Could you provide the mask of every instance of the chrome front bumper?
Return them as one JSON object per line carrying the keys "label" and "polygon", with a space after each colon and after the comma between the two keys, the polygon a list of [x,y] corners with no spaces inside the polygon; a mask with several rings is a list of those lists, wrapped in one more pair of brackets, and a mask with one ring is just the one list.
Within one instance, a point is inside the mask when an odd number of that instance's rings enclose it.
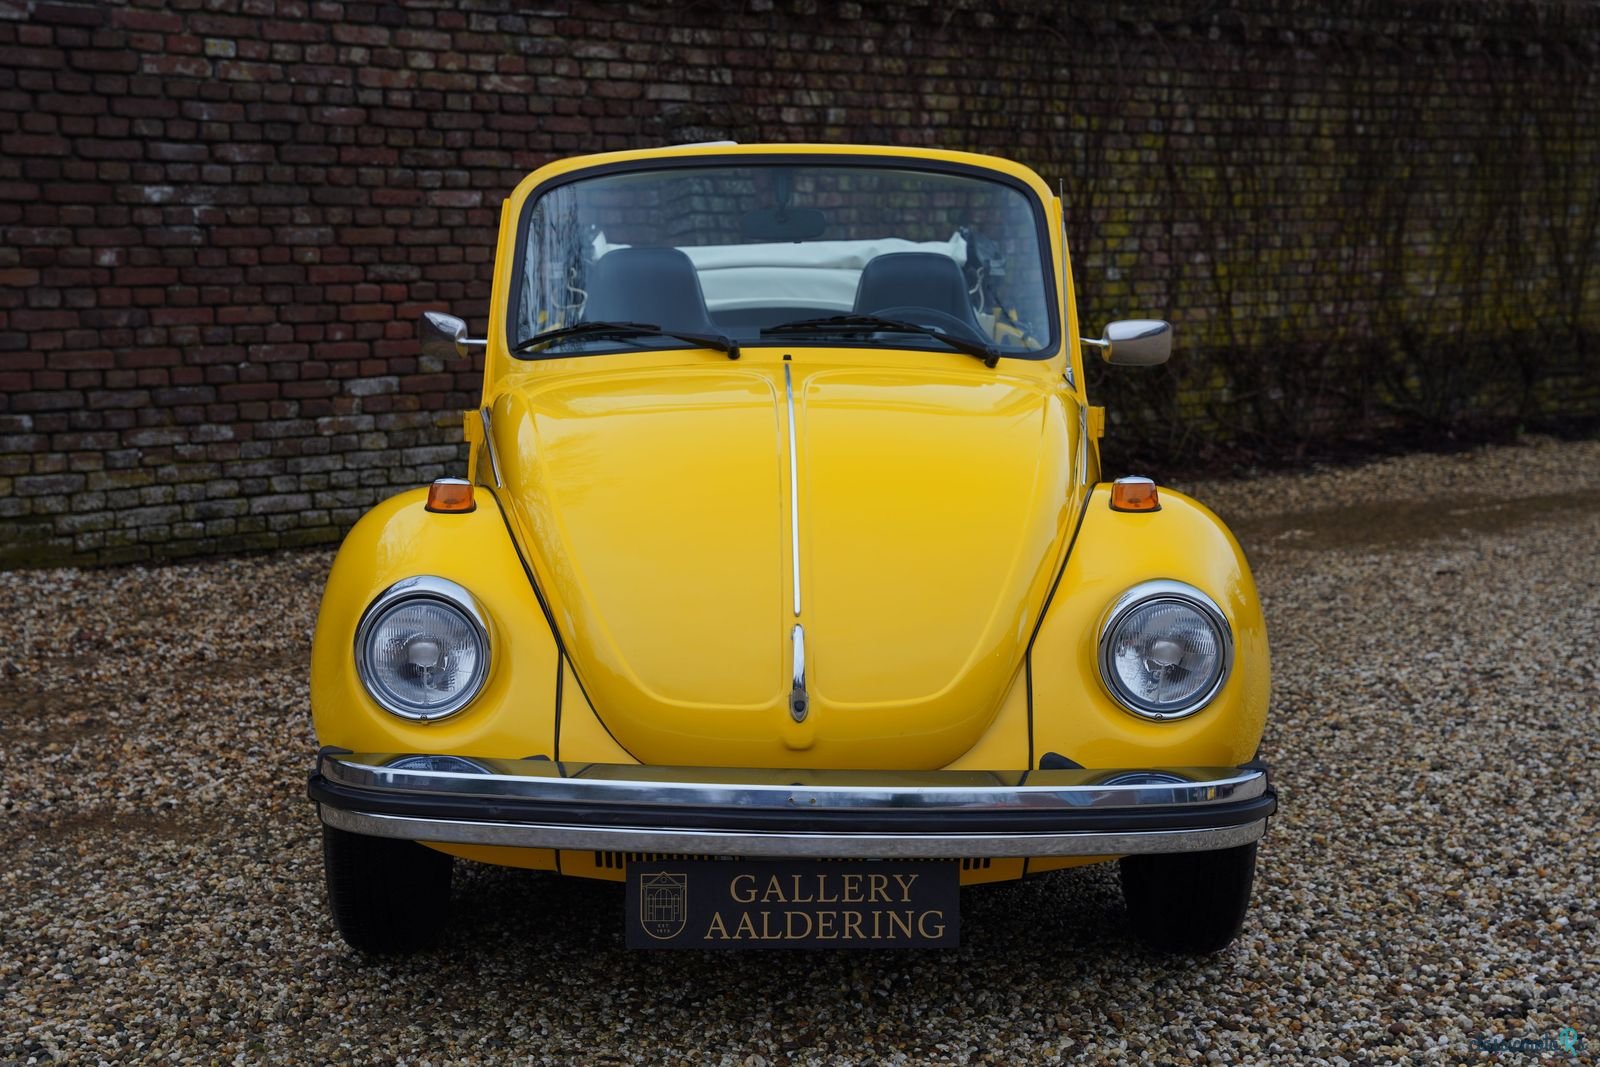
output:
{"label": "chrome front bumper", "polygon": [[472,760],[455,770],[416,770],[389,766],[404,756],[354,753],[328,749],[320,754],[308,791],[329,826],[367,835],[447,843],[583,850],[800,858],[958,858],[1166,853],[1227,848],[1257,840],[1277,805],[1265,768],[1259,766],[1121,771],[1076,769],[1021,772],[767,770],[554,763],[548,760]]}

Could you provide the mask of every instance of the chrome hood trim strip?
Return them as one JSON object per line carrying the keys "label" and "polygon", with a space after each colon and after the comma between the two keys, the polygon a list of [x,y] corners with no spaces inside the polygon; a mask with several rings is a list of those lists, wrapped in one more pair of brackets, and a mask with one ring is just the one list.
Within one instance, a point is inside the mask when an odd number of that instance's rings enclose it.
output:
{"label": "chrome hood trim strip", "polygon": [[793,588],[793,612],[795,617],[801,616],[800,527],[798,508],[798,486],[796,433],[795,424],[796,414],[791,368],[787,361],[784,365],[785,386],[787,406],[790,506],[791,524]]}
{"label": "chrome hood trim strip", "polygon": [[791,636],[792,644],[792,687],[789,699],[790,713],[795,722],[802,722],[807,718],[809,707],[809,699],[806,688],[804,630],[800,624],[796,624],[793,628]]}

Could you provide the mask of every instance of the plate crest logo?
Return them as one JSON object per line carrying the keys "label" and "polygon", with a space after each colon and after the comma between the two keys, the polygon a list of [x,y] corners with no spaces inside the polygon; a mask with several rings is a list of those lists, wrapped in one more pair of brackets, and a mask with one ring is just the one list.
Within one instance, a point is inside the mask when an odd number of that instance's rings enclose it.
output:
{"label": "plate crest logo", "polygon": [[650,936],[659,940],[669,940],[679,935],[685,927],[688,915],[687,904],[688,874],[660,872],[640,874],[639,919],[643,930]]}

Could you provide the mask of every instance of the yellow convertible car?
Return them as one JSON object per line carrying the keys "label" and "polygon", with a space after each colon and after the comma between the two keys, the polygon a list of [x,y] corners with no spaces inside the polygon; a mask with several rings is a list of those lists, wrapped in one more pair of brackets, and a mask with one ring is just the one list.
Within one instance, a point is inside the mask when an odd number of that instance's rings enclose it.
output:
{"label": "yellow convertible car", "polygon": [[573,158],[532,173],[504,203],[486,335],[439,311],[421,320],[423,351],[447,357],[483,352],[482,406],[466,414],[467,471],[380,503],[350,531],[328,578],[314,639],[310,700],[320,747],[308,791],[320,810],[331,915],[347,943],[377,953],[428,946],[446,927],[456,858],[624,883],[622,926],[629,946],[716,948],[943,946],[959,937],[961,886],[1117,860],[1132,932],[1160,950],[1205,953],[1229,944],[1241,927],[1274,794],[1257,756],[1269,699],[1268,648],[1256,590],[1236,540],[1204,506],[1139,476],[1105,480],[1098,453],[1104,413],[1085,394],[1083,354],[1134,367],[1167,359],[1171,330],[1159,320],[1114,321],[1095,339],[1081,339],[1060,201],[1030,169],[997,158],[922,149],[716,144]]}

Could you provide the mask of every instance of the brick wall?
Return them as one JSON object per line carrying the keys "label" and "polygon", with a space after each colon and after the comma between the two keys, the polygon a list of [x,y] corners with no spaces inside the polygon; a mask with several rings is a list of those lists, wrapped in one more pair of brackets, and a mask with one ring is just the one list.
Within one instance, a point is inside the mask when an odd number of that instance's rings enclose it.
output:
{"label": "brick wall", "polygon": [[1600,17],[1592,5],[1539,2],[1417,6],[1252,0],[1155,8],[1109,2],[947,4],[752,0],[675,5],[177,0],[126,5],[0,0],[0,567],[58,561],[106,562],[332,541],[375,499],[461,468],[458,411],[476,405],[475,367],[420,358],[413,323],[421,308],[447,307],[482,328],[499,201],[526,172],[561,154],[702,139],[875,141],[999,151],[1066,185],[1084,316],[1165,315],[1180,325],[1180,357],[1169,370],[1104,380],[1114,424],[1158,451],[1229,439],[1248,447],[1301,447],[1362,425],[1454,427],[1466,418],[1600,413],[1594,337],[1600,330]]}

